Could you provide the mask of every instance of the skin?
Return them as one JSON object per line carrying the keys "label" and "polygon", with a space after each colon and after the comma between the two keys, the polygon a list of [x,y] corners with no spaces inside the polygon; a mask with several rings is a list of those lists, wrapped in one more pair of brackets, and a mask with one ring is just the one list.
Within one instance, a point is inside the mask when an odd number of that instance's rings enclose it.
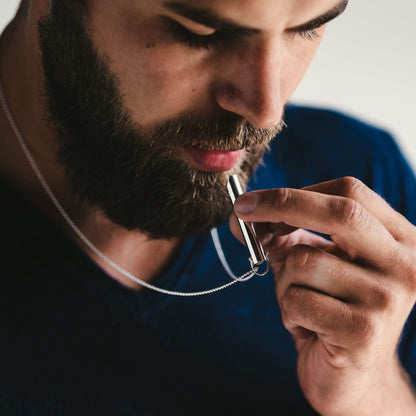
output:
{"label": "skin", "polygon": [[[415,302],[416,294],[416,229],[405,218],[396,212],[380,197],[355,178],[343,178],[302,189],[278,189],[248,193],[240,197],[235,204],[236,214],[244,220],[262,223],[259,230],[265,241],[265,249],[269,251],[276,282],[276,293],[284,325],[293,336],[298,352],[298,376],[304,392],[310,402],[322,415],[413,415],[416,408],[414,392],[397,356],[397,347],[404,324]],[[333,244],[302,229],[303,228],[330,235]],[[234,220],[231,227],[238,237],[237,226]]]}
{"label": "skin", "polygon": [[[285,28],[295,26],[333,6],[334,1],[294,2],[273,2],[265,0],[253,3],[249,1],[199,1],[198,5],[221,11],[221,16],[228,17],[246,26],[260,28],[260,35],[237,40],[233,48],[219,48],[215,50],[192,50],[174,41],[159,16],[178,16],[162,6],[162,1],[145,2],[140,6],[133,6],[138,3],[131,0],[115,4],[110,0],[91,0],[89,7],[93,38],[100,49],[111,57],[111,69],[120,76],[122,90],[126,92],[126,105],[132,110],[133,116],[144,124],[175,116],[192,109],[198,114],[207,114],[216,105],[242,116],[258,128],[271,127],[280,120],[284,105],[297,87],[318,47],[320,38],[310,43],[291,38],[283,33]],[[302,14],[296,11],[301,7],[306,7]],[[272,9],[270,14],[258,11]],[[192,5],[196,2],[183,2]],[[198,27],[190,25],[191,30]],[[131,10],[137,10],[133,16]],[[144,40],[137,42],[137,38]]]}
{"label": "skin", "polygon": [[[217,50],[192,49],[176,40],[161,16],[172,17],[172,11],[162,6],[162,0],[138,2],[134,0],[115,2],[108,0],[88,0],[87,24],[97,49],[108,57],[110,68],[118,77],[126,106],[134,119],[144,126],[189,112],[202,116],[209,113],[218,106],[243,117],[257,127],[272,127],[281,119],[284,105],[299,84],[319,45],[325,26],[319,29],[319,36],[307,41],[299,35],[288,34],[288,29],[308,21],[332,8],[337,2],[333,0],[298,0],[290,2],[263,0],[254,6],[251,1],[198,1],[199,6],[213,9],[220,16],[258,30],[258,34],[233,41],[232,47],[221,47]],[[31,0],[26,5],[2,36],[0,69],[9,105],[42,172],[61,203],[84,234],[105,254],[122,267],[146,281],[156,280],[171,262],[180,244],[178,239],[152,241],[139,232],[129,232],[108,220],[105,216],[85,204],[76,202],[71,194],[62,167],[56,161],[57,148],[51,125],[45,123],[46,115],[42,98],[43,76],[37,37],[37,21],[48,13],[50,0]],[[0,153],[1,174],[63,228],[71,238],[80,243],[62,220],[39,185],[17,143],[13,133],[3,113],[0,122],[4,133]],[[88,254],[108,273],[123,284],[139,290],[139,286],[118,273],[87,249]],[[189,157],[184,151],[183,158],[190,163]],[[159,262],[148,262],[157,255]],[[184,4],[196,4],[190,0]]]}
{"label": "skin", "polygon": [[[325,415],[415,415],[416,407],[414,395],[397,358],[397,345],[403,326],[416,298],[415,228],[370,190],[354,179],[346,178],[301,190],[268,190],[247,194],[239,198],[235,211],[242,219],[262,223],[261,230],[276,278],[276,292],[284,324],[293,336],[299,353],[298,376],[305,395],[318,412]],[[271,127],[282,118],[283,107],[300,82],[318,47],[325,28],[318,29],[318,36],[308,39],[293,35],[290,30],[331,9],[337,2],[333,0],[213,0],[180,2],[211,8],[223,17],[256,30],[254,35],[233,39],[231,47],[221,44],[214,49],[194,49],[180,43],[161,21],[161,14],[179,20],[160,0],[136,1],[89,0],[87,25],[99,51],[107,55],[112,71],[117,74],[127,107],[135,120],[146,126],[191,110],[202,117],[218,106],[243,117],[257,127]],[[156,279],[170,263],[180,241],[150,241],[139,232],[127,232],[87,205],[74,201],[71,197],[62,168],[56,161],[56,147],[50,125],[46,123],[42,102],[42,71],[36,37],[36,21],[49,11],[49,0],[32,0],[7,29],[2,38],[0,69],[10,106],[37,162],[52,188],[73,219],[96,246],[118,264],[147,281]],[[44,194],[20,150],[3,114],[1,113],[0,174],[74,238]],[[301,229],[315,230],[333,236],[333,245]],[[123,284],[134,286],[89,253],[109,273]],[[191,24],[189,28],[200,34],[212,34],[212,28]],[[253,194],[257,203],[255,209],[247,210]],[[233,219],[230,227],[237,229]]]}

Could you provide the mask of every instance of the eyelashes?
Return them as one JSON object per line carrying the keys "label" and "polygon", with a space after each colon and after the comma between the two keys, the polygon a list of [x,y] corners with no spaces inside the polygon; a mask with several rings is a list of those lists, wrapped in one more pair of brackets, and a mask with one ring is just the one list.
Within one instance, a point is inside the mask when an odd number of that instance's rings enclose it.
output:
{"label": "eyelashes", "polygon": [[[204,49],[208,50],[215,47],[219,44],[219,41],[229,41],[235,38],[245,36],[237,31],[218,31],[210,35],[199,35],[188,29],[178,22],[172,19],[168,19],[169,29],[175,39],[179,42],[193,49]],[[304,40],[313,40],[320,37],[319,29],[321,26],[315,28],[304,30],[288,30],[291,37],[298,37]]]}
{"label": "eyelashes", "polygon": [[291,33],[296,36],[298,36],[306,40],[312,40],[320,37],[320,35],[318,31],[319,27],[318,28],[305,30],[296,30],[292,32]]}
{"label": "eyelashes", "polygon": [[198,49],[209,49],[215,46],[219,39],[220,35],[218,32],[210,35],[199,35],[187,29],[182,25],[174,20],[169,19],[169,28],[172,34],[176,40],[185,45],[191,48]]}

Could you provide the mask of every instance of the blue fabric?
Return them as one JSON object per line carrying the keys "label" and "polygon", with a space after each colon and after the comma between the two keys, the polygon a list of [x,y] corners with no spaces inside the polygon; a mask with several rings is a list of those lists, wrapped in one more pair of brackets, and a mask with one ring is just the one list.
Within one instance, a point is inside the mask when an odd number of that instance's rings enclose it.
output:
{"label": "blue fabric", "polygon": [[[38,211],[4,185],[2,204],[2,268],[0,278],[0,413],[14,415],[48,415],[75,414],[102,415],[271,414],[315,414],[304,398],[296,378],[296,353],[293,341],[281,322],[271,274],[234,285],[225,290],[208,296],[193,298],[171,297],[146,290],[138,294],[118,284],[93,263],[85,253]],[[279,187],[299,187],[347,175],[358,177],[374,189],[415,225],[416,221],[415,177],[391,136],[385,132],[336,112],[289,106],[285,118],[288,126],[276,139],[250,184],[251,189]],[[167,289],[183,291],[198,291],[221,285],[229,281],[218,259],[209,234],[190,238],[184,245],[175,263],[155,284]],[[219,231],[224,250],[235,273],[242,274],[248,270],[247,252],[232,236],[226,223]],[[412,316],[406,327],[400,350],[402,361],[416,383],[416,317]]]}

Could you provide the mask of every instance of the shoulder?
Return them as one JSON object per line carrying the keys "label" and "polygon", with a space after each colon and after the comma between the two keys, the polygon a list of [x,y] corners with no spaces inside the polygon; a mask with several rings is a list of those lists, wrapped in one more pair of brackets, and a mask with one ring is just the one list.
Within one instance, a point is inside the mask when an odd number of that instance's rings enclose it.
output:
{"label": "shoulder", "polygon": [[333,148],[347,146],[353,150],[353,146],[357,146],[361,149],[366,147],[372,150],[376,147],[385,146],[389,147],[394,144],[394,140],[388,132],[381,128],[347,114],[330,109],[290,105],[286,107],[285,117],[285,121],[287,125],[286,131],[282,134],[286,134],[298,140],[311,142],[312,139],[315,145],[325,144],[329,145]]}
{"label": "shoulder", "polygon": [[331,179],[342,176],[353,176],[363,179],[370,180],[366,176],[370,170],[378,169],[377,167],[381,165],[390,169],[403,167],[406,163],[392,135],[380,128],[346,114],[328,109],[305,107],[290,105],[286,108],[284,121],[287,125],[276,138],[271,147],[272,158],[289,171],[295,170],[297,175],[303,176],[302,172],[310,176],[310,180],[314,181]]}

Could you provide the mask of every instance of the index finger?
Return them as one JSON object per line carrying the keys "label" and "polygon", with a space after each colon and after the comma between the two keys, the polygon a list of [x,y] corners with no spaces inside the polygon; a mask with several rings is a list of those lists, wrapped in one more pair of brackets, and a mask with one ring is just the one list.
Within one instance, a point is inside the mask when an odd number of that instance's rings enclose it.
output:
{"label": "index finger", "polygon": [[402,215],[391,207],[383,198],[367,186],[361,181],[352,177],[341,178],[305,187],[303,189],[331,195],[337,195],[347,197],[353,199],[361,204],[365,209],[379,220],[388,230],[396,240],[407,241],[412,237],[413,241],[416,245],[416,237],[413,236],[414,232],[409,234],[409,228],[412,224]]}
{"label": "index finger", "polygon": [[329,235],[336,245],[352,259],[360,259],[378,266],[391,264],[396,255],[398,244],[386,228],[359,203],[353,199],[340,196],[323,194],[311,191],[285,188],[279,188],[270,190],[254,191],[241,195],[237,200],[234,206],[236,214],[245,221],[260,222],[283,222],[289,225],[310,230]]}

